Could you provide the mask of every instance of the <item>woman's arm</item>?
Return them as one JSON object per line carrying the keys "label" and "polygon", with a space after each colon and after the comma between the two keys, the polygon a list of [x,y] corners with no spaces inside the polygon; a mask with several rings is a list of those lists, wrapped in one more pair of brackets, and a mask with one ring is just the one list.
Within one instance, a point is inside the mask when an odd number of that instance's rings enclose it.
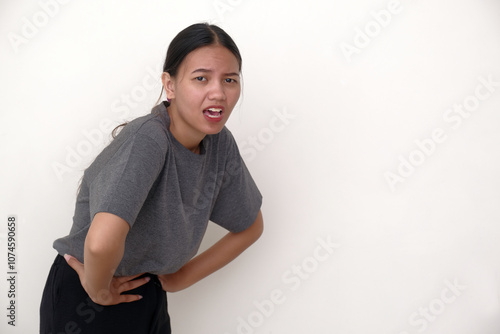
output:
{"label": "woman's arm", "polygon": [[98,297],[98,291],[108,290],[112,277],[122,258],[124,253],[125,239],[129,230],[129,226],[127,222],[118,216],[108,213],[100,212],[95,215],[86,237],[84,249],[85,273],[85,279],[88,295]]}
{"label": "woman's arm", "polygon": [[192,285],[223,267],[237,257],[260,237],[263,231],[263,221],[262,214],[259,210],[256,220],[248,229],[238,233],[229,233],[208,249],[191,260],[175,273],[158,276],[165,291],[172,292],[179,291]]}
{"label": "woman's arm", "polygon": [[132,281],[131,280],[140,275],[116,278],[113,277],[115,271],[123,257],[126,237],[130,228],[127,222],[121,218],[113,214],[104,212],[99,212],[94,217],[85,240],[84,253],[84,264],[81,264],[77,259],[70,257],[67,258],[69,265],[76,270],[79,275],[82,285],[90,297],[95,303],[103,305],[111,305],[139,300],[142,297],[138,295],[121,295],[121,292],[130,290],[148,282],[149,278]]}

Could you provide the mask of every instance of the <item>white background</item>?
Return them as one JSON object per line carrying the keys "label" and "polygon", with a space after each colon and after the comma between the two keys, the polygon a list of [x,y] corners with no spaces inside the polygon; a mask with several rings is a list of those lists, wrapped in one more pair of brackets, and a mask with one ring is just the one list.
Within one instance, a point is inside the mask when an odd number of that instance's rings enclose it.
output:
{"label": "white background", "polygon": [[[158,97],[160,70],[169,41],[184,27],[203,20],[221,25],[235,40],[243,55],[244,97],[227,124],[235,136],[249,168],[264,196],[265,233],[260,240],[232,264],[187,290],[167,295],[174,333],[226,334],[331,333],[342,334],[499,333],[500,233],[500,130],[500,1],[494,0],[404,0],[392,7],[389,1],[264,0],[130,1],[0,1],[0,151],[1,155],[0,202],[1,265],[0,333],[37,333],[40,296],[55,253],[51,242],[70,231],[77,184],[82,172],[110,139],[108,128],[149,112]],[[7,216],[17,215],[17,327],[7,326]],[[472,104],[470,116],[463,118],[446,110],[466,102]],[[219,228],[210,227],[203,248],[224,234]],[[381,27],[374,18],[387,8],[397,8]],[[320,240],[340,245],[331,254],[321,247]],[[442,142],[431,144],[428,140],[437,128]],[[497,82],[489,92],[481,83],[480,78]],[[350,56],[341,50],[349,46],[358,50]],[[427,143],[427,154],[417,146],[416,141]],[[385,176],[399,177],[392,187]],[[402,167],[410,158],[419,166]],[[483,99],[474,98],[477,87]],[[368,40],[360,34],[368,28]],[[459,285],[452,291],[447,284]]]}

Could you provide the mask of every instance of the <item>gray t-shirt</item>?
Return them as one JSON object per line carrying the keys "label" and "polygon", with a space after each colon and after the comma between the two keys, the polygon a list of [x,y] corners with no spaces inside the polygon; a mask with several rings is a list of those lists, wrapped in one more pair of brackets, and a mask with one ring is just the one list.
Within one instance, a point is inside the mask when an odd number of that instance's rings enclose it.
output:
{"label": "gray t-shirt", "polygon": [[205,136],[203,140],[200,154],[193,153],[177,141],[169,130],[170,121],[166,107],[163,103],[154,107],[151,114],[137,118],[124,127],[117,137],[105,148],[85,171],[77,198],[72,227],[68,236],[55,240],[53,245],[60,255],[69,254],[83,262],[84,241],[94,215],[99,212],[109,212],[122,218],[131,226],[125,244],[125,254],[114,275],[120,276],[132,275],[144,272],[162,274],[175,272],[196,254],[210,220],[232,232],[243,231],[255,221],[262,202],[262,197],[241,157],[233,136],[225,126],[219,134]]}

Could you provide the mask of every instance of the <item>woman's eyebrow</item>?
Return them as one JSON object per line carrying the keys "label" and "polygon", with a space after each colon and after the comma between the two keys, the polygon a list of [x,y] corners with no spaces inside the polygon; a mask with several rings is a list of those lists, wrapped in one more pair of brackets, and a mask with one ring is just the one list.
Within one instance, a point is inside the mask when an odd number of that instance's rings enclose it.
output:
{"label": "woman's eyebrow", "polygon": [[196,73],[200,73],[201,71],[201,73],[212,72],[212,70],[201,68],[197,69],[196,69],[190,73],[192,73],[192,74]]}
{"label": "woman's eyebrow", "polygon": [[[195,69],[195,70],[191,72],[191,74],[198,73],[210,73],[214,71],[210,69],[200,68],[199,69]],[[226,73],[223,75],[228,76],[239,76],[239,73],[235,72],[229,72],[231,73]]]}

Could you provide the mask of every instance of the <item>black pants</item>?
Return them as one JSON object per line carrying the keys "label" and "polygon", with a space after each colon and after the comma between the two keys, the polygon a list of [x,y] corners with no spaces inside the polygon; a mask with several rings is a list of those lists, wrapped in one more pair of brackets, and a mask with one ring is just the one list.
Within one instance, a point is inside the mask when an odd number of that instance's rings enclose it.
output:
{"label": "black pants", "polygon": [[127,293],[143,295],[142,300],[110,306],[102,306],[94,303],[82,287],[78,275],[66,262],[62,256],[57,255],[49,274],[43,293],[40,309],[40,334],[111,334],[116,333],[124,334],[128,333],[135,334],[171,334],[170,321],[167,309],[166,293],[162,290],[161,285],[156,275],[146,274],[152,278],[149,282]]}

